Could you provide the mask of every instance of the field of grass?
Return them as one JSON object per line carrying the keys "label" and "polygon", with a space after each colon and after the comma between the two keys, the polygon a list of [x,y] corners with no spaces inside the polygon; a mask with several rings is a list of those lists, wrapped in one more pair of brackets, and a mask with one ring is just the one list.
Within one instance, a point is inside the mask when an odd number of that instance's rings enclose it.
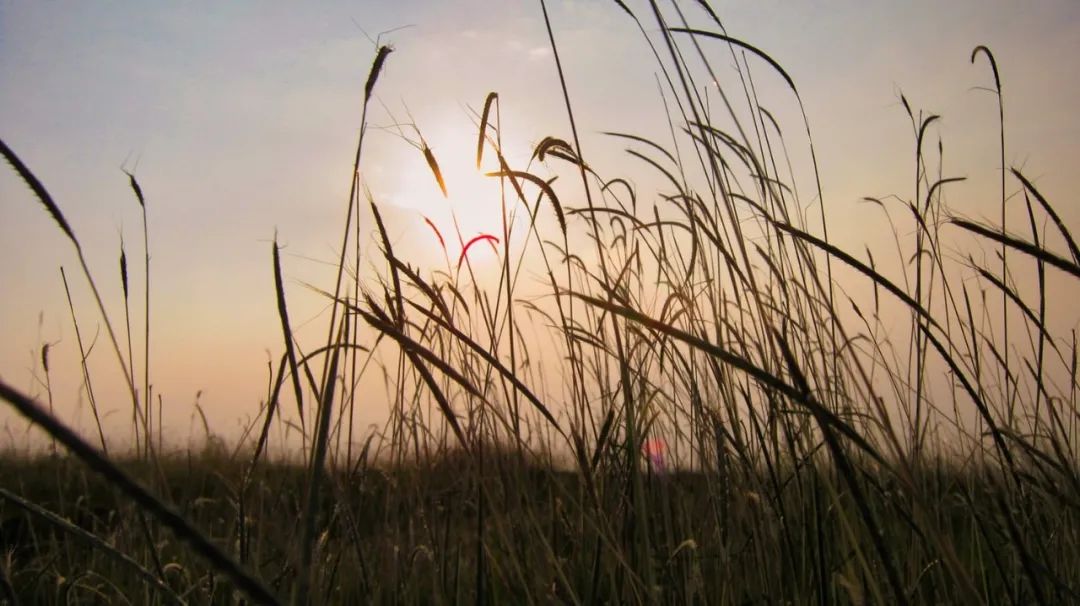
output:
{"label": "field of grass", "polygon": [[[907,197],[872,201],[894,226],[895,260],[838,248],[829,238],[808,121],[782,125],[757,96],[756,79],[779,79],[801,111],[797,81],[761,49],[725,34],[721,22],[669,23],[660,11],[636,15],[617,1],[613,11],[637,22],[654,51],[672,139],[649,141],[630,132],[610,134],[629,145],[625,175],[598,175],[579,145],[573,93],[562,78],[557,31],[548,30],[570,135],[541,140],[529,166],[512,166],[503,155],[498,95],[491,93],[477,114],[476,165],[503,184],[503,232],[476,237],[436,270],[418,268],[393,243],[363,179],[362,149],[380,72],[394,57],[389,46],[378,47],[364,90],[351,192],[345,204],[335,283],[314,285],[331,303],[322,344],[294,339],[277,243],[271,248],[283,345],[264,408],[240,443],[183,452],[161,449],[149,393],[150,279],[146,254],[146,293],[128,293],[126,272],[141,265],[122,258],[124,307],[146,305],[146,342],[132,344],[130,320],[111,318],[78,239],[46,187],[4,142],[0,152],[71,242],[105,328],[99,342],[124,370],[137,446],[125,455],[104,452],[105,436],[79,437],[39,401],[0,381],[0,398],[49,435],[55,448],[40,454],[0,453],[0,604],[107,603],[328,603],[1080,604],[1080,493],[1076,335],[1053,330],[1048,299],[1080,280],[1080,249],[1047,196],[1021,171],[1005,166],[1006,116],[991,126],[1001,145],[1000,223],[989,225],[954,215],[944,195],[961,180],[944,173],[941,141],[932,136],[937,118],[901,102],[912,124],[912,184]],[[357,386],[363,373],[382,373],[391,407],[390,422],[371,435],[353,427],[354,412],[371,398]],[[991,50],[979,46],[970,57],[1003,108],[998,69]],[[303,433],[304,454],[285,458],[273,443],[285,424]],[[740,77],[736,86],[703,92],[715,65],[731,63]],[[494,273],[473,264],[469,247],[491,245],[501,260]],[[446,191],[438,159],[416,132],[431,178]],[[644,170],[663,184],[654,192],[639,192],[633,179]],[[144,216],[153,203],[131,175],[130,186]],[[811,166],[793,169],[791,150],[808,148]],[[370,237],[380,242],[381,259],[360,259]],[[365,278],[359,268],[375,263],[380,275]]]}

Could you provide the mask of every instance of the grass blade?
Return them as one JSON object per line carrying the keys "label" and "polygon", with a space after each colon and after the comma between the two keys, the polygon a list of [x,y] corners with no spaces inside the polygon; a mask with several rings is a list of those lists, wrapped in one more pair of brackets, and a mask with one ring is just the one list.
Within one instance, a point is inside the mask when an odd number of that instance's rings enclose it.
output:
{"label": "grass blade", "polygon": [[34,401],[0,380],[0,396],[25,418],[41,428],[114,486],[125,494],[144,510],[150,513],[220,572],[255,603],[273,605],[281,602],[255,577],[208,539],[173,508],[162,501],[112,463],[109,459],[87,443],[72,430],[50,414]]}

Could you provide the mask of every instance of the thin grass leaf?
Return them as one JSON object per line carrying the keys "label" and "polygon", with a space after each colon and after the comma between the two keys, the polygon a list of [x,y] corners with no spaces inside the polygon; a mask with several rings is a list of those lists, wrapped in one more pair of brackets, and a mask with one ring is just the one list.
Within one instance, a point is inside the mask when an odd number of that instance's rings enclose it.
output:
{"label": "thin grass leaf", "polygon": [[[321,490],[329,441],[330,421],[334,406],[334,395],[338,380],[337,371],[339,363],[341,348],[333,348],[319,403],[317,423],[309,474],[307,480],[304,514],[301,518],[302,530],[300,545],[300,567],[297,584],[294,589],[293,604],[310,603],[311,598],[309,589],[313,573],[312,567],[315,545],[316,523],[320,510]],[[343,314],[337,341],[342,343],[349,332],[349,314]]]}
{"label": "thin grass leaf", "polygon": [[71,228],[54,200],[34,174],[30,171],[13,150],[8,147],[4,141],[0,138],[0,152],[16,172],[30,188],[68,238],[79,248],[79,244]]}
{"label": "thin grass leaf", "polygon": [[[849,458],[833,433],[833,425],[821,412],[826,409],[814,406],[811,410],[821,430],[834,462],[852,493],[853,498],[870,535],[874,547],[885,566],[886,577],[893,592],[897,604],[905,604],[909,603],[894,562],[893,554],[887,547],[880,530],[880,526],[873,515],[864,492],[859,483]],[[805,394],[805,399],[810,397],[810,387],[785,337],[777,333],[775,337],[797,388]]]}
{"label": "thin grass leaf", "polygon": [[984,45],[978,45],[973,49],[970,60],[973,65],[977,57],[980,53],[985,55],[990,63],[997,91],[1001,91],[1001,82],[996,61],[990,49]]}
{"label": "thin grass leaf", "polygon": [[1073,257],[1075,263],[1080,264],[1080,249],[1072,236],[1070,231],[1065,225],[1063,221],[1046,199],[1024,175],[1014,167],[1011,171],[1021,182],[1025,188],[1033,195],[1053,221],[1065,240]]}
{"label": "thin grass leaf", "polygon": [[931,326],[939,326],[937,321],[918,303],[902,290],[875,270],[867,266],[849,254],[830,244],[818,238],[789,225],[773,221],[774,226],[780,230],[821,249],[831,255],[870,278],[877,284],[884,288],[903,302],[918,315],[929,322]]}
{"label": "thin grass leaf", "polygon": [[183,605],[187,603],[157,576],[129,556],[119,551],[103,539],[59,515],[43,507],[5,489],[0,486],[0,498],[39,518],[44,520],[54,527],[83,541],[93,549],[134,572],[169,602],[174,604]]}
{"label": "thin grass leaf", "polygon": [[537,410],[552,426],[555,430],[564,435],[562,430],[557,421],[550,411],[534,393],[509,369],[499,360],[474,340],[451,324],[449,320],[437,317],[427,310],[410,301],[409,305],[435,322],[442,328],[460,340],[498,372],[534,406]]}
{"label": "thin grass leaf", "polygon": [[436,236],[439,242],[441,248],[445,253],[446,247],[444,239],[440,231],[432,221],[427,216],[423,216],[425,223],[429,226]]}
{"label": "thin grass leaf", "polygon": [[406,264],[395,258],[390,261],[397,266],[399,270],[407,276],[432,302],[438,308],[445,318],[450,319],[452,315],[448,307],[438,291],[420,277],[419,274]]}
{"label": "thin grass leaf", "polygon": [[678,162],[674,156],[666,149],[662,146],[646,138],[632,134],[609,131],[602,131],[601,134],[613,137],[626,139],[644,144],[649,146],[665,155],[673,164],[678,164]]}
{"label": "thin grass leaf", "polygon": [[[280,250],[275,233],[275,237],[272,247],[272,255],[274,274],[275,294],[285,347],[285,355],[288,362],[293,385],[295,398],[301,429],[306,431],[303,403],[303,391],[301,387],[291,327],[289,320],[284,290],[280,258]],[[277,403],[272,401],[267,416],[272,416]]]}
{"label": "thin grass leaf", "polygon": [[463,247],[458,259],[457,266],[459,270],[467,257],[469,249],[478,242],[485,241],[490,242],[494,250],[497,252],[497,248],[495,248],[499,241],[498,237],[488,234],[480,234],[470,239]]}
{"label": "thin grass leaf", "polygon": [[35,401],[0,380],[0,397],[8,402],[23,416],[61,443],[93,470],[105,478],[108,483],[122,491],[140,507],[151,514],[172,531],[176,537],[186,542],[217,571],[226,577],[253,601],[260,604],[279,604],[278,599],[254,576],[208,539],[171,506],[156,497],[73,431],[38,405]]}
{"label": "thin grass leaf", "polygon": [[576,292],[566,293],[587,303],[628,319],[683,342],[709,354],[724,363],[746,374],[762,385],[805,405],[820,414],[825,421],[834,427],[881,465],[888,467],[887,463],[873,447],[848,424],[813,400],[807,398],[805,393],[746,359],[690,333],[650,318],[632,309]]}
{"label": "thin grass leaf", "polygon": [[539,187],[544,194],[550,201],[555,211],[562,233],[565,235],[567,231],[566,221],[562,206],[558,198],[548,182],[536,176],[524,171],[515,171],[504,169],[504,170],[486,173],[486,176],[493,177],[511,177],[528,181]]}
{"label": "thin grass leaf", "polygon": [[[361,352],[371,352],[370,348],[361,345],[349,343],[334,343],[330,345],[320,347],[308,353],[298,360],[298,367],[304,369],[309,388],[312,392],[315,400],[319,400],[321,396],[321,390],[310,369],[310,360],[316,357],[338,349],[346,349]],[[254,469],[265,448],[269,435],[270,428],[274,417],[267,406],[262,429],[246,473],[246,478],[251,478]],[[279,363],[271,394],[267,401],[274,402],[279,400],[280,392],[284,384],[288,362],[287,355],[282,353]],[[330,298],[331,294],[317,289],[312,289]],[[304,431],[300,426],[291,425],[298,431]],[[285,424],[292,424],[287,419]]]}
{"label": "thin grass leaf", "polygon": [[364,98],[365,104],[370,98],[377,80],[383,68],[388,55],[395,49],[388,45],[383,45],[378,48],[376,56],[370,69],[368,77],[365,84],[365,94]]}
{"label": "thin grass leaf", "polygon": [[123,172],[129,177],[129,185],[134,193],[141,208],[145,209],[145,201],[143,193],[140,186],[135,177],[134,174],[125,170]]}
{"label": "thin grass leaf", "polygon": [[128,279],[126,254],[124,248],[123,241],[121,238],[121,253],[119,261],[121,280],[124,300],[127,301],[129,297]]}
{"label": "thin grass leaf", "polygon": [[958,218],[953,218],[948,221],[961,228],[1019,251],[1042,261],[1076,277],[1080,279],[1080,264],[1074,263],[1055,254],[1043,248],[1036,246],[1029,242],[1015,238],[973,222]]}
{"label": "thin grass leaf", "polygon": [[421,345],[390,323],[389,318],[369,296],[367,302],[372,313],[343,301],[374,328],[398,342],[436,399],[442,413],[463,448],[468,448],[468,442],[447,399],[421,359],[434,366],[467,390],[471,394],[481,400],[486,401],[481,392],[469,381],[450,365],[429,349]]}
{"label": "thin grass leaf", "polygon": [[933,183],[926,194],[923,213],[927,212],[930,206],[932,197],[937,189],[947,184],[966,181],[966,177],[953,177],[949,178],[940,179]]}
{"label": "thin grass leaf", "polygon": [[779,63],[766,53],[754,46],[741,40],[720,33],[688,28],[668,28],[668,31],[674,33],[685,33],[694,36],[702,36],[716,39],[724,41],[732,45],[748,51],[766,61],[777,73],[781,75],[793,92],[798,96],[798,92],[791,76],[781,67]]}
{"label": "thin grass leaf", "polygon": [[706,12],[717,26],[723,27],[721,22],[717,14],[710,5],[707,0],[696,0],[697,4]]}
{"label": "thin grass leaf", "polygon": [[624,11],[631,17],[636,19],[636,18],[630,9],[626,5],[622,0],[613,0],[617,6],[618,6]]}
{"label": "thin grass leaf", "polygon": [[480,169],[482,160],[486,131],[488,124],[490,111],[493,104],[498,100],[498,96],[496,92],[490,92],[486,97],[481,116],[477,146],[476,161],[476,168]]}
{"label": "thin grass leaf", "polygon": [[448,197],[447,188],[443,176],[436,159],[431,149],[427,144],[422,142],[421,147],[423,153],[426,161],[438,184],[444,198]]}
{"label": "thin grass leaf", "polygon": [[[377,205],[372,198],[368,200],[383,244],[384,256],[388,259],[395,258],[390,240]],[[402,292],[399,275],[396,268],[391,264],[391,275],[395,300],[395,304],[392,309],[396,312],[396,321],[400,323],[404,321],[404,308],[402,300]]]}
{"label": "thin grass leaf", "polygon": [[568,143],[564,140],[548,136],[543,139],[536,147],[531,158],[544,161],[545,157],[549,155],[582,167],[591,172],[591,171],[576,155]]}
{"label": "thin grass leaf", "polygon": [[982,277],[993,285],[997,289],[1003,291],[1022,313],[1036,328],[1041,336],[1053,342],[1053,338],[1031,308],[1023,301],[1014,289],[1009,287],[1005,284],[997,277],[984,268],[974,265],[974,261],[969,258],[969,262],[979,274]]}

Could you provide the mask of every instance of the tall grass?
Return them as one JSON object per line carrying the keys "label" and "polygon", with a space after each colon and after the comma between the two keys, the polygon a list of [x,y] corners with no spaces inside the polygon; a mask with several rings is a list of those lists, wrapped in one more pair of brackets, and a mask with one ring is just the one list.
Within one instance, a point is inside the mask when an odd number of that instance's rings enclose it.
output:
{"label": "tall grass", "polygon": [[[369,103],[392,50],[379,45],[366,83],[334,286],[319,291],[331,303],[325,342],[301,345],[292,330],[277,240],[271,258],[284,348],[259,419],[232,452],[155,453],[150,437],[149,285],[142,399],[136,391],[130,341],[126,360],[96,297],[130,390],[144,446],[119,461],[90,445],[28,396],[0,382],[0,396],[99,475],[84,475],[71,459],[4,458],[0,491],[0,602],[121,601],[145,603],[370,603],[967,603],[1054,604],[1080,602],[1080,475],[1077,471],[1077,337],[1054,333],[1046,300],[1080,279],[1080,248],[1048,197],[1019,169],[1006,170],[1001,74],[988,47],[975,49],[991,63],[1000,117],[1003,210],[1011,183],[1024,200],[1028,232],[977,222],[950,212],[944,193],[960,190],[962,178],[944,174],[943,143],[932,146],[935,120],[902,101],[913,131],[911,195],[868,200],[893,225],[896,275],[871,254],[847,252],[831,241],[809,123],[796,82],[766,51],[729,34],[709,5],[696,24],[673,2],[639,15],[617,0],[655,53],[671,137],[668,143],[612,131],[611,140],[627,144],[626,174],[607,177],[593,168],[577,134],[579,127],[557,34],[540,2],[561,90],[547,92],[564,103],[569,140],[554,135],[539,142],[528,166],[512,166],[504,153],[498,95],[489,94],[478,117],[477,167],[501,183],[501,233],[463,238],[455,267],[441,231],[428,219],[444,249],[445,269],[424,270],[394,245],[361,171]],[[386,427],[366,436],[354,435],[354,409],[373,404],[359,383],[371,371],[384,374],[391,415]],[[62,210],[15,152],[0,142],[0,150],[75,247],[91,287],[98,292]],[[757,93],[757,82],[771,77],[788,86],[802,118],[791,138]],[[292,423],[292,409],[305,443],[301,461],[276,461],[271,429]],[[414,125],[431,183],[446,195],[455,187]],[[500,256],[490,281],[470,254],[486,241]],[[814,183],[804,199],[791,160],[808,155]],[[734,65],[737,84],[715,87],[720,63]],[[647,195],[631,184],[640,173],[663,184]],[[378,259],[360,258],[368,238],[379,244]],[[141,188],[129,177],[144,217],[144,242],[149,243]],[[1035,287],[1019,284],[1014,275],[1035,270]],[[377,266],[377,276],[362,278],[362,264]],[[1000,264],[976,260],[993,249]],[[141,534],[126,525],[144,516]]]}

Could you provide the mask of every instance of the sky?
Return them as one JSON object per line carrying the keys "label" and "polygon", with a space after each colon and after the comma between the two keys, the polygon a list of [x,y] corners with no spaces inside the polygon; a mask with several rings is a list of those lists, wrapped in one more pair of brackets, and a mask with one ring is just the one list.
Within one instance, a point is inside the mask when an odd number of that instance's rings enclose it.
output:
{"label": "sky", "polygon": [[[319,339],[325,332],[325,302],[302,285],[331,285],[359,123],[363,88],[379,36],[395,48],[377,85],[361,172],[374,197],[383,205],[396,242],[420,262],[439,257],[423,214],[446,226],[449,214],[417,148],[415,131],[393,125],[414,121],[447,175],[454,211],[465,235],[498,231],[497,214],[481,202],[490,188],[470,168],[475,148],[475,114],[490,91],[498,91],[509,160],[525,165],[534,145],[548,134],[569,139],[569,127],[539,1],[174,2],[0,2],[0,136],[44,182],[80,239],[113,319],[124,318],[117,265],[123,238],[135,294],[142,291],[142,219],[122,169],[134,171],[146,196],[151,244],[152,383],[162,399],[168,431],[179,443],[193,430],[193,404],[198,400],[215,432],[233,436],[265,399],[269,360],[281,352],[270,252],[275,233],[281,243],[292,316],[300,338]],[[863,196],[910,195],[914,136],[899,99],[902,92],[915,109],[943,115],[934,133],[944,139],[948,169],[970,180],[949,193],[958,210],[977,218],[995,218],[998,171],[996,102],[984,89],[992,81],[985,61],[970,62],[971,49],[983,43],[993,49],[1002,75],[1008,139],[1005,162],[1031,175],[1070,225],[1079,225],[1080,85],[1080,4],[1069,0],[1022,3],[993,1],[905,2],[836,0],[807,2],[713,2],[729,33],[764,50],[784,66],[799,88],[813,136],[831,235],[842,248],[856,249],[880,237],[881,221],[856,202]],[[61,417],[84,429],[88,427],[75,335],[59,269],[65,267],[84,341],[98,341],[89,361],[110,427],[125,428],[123,390],[73,249],[13,171],[4,166],[0,182],[0,378],[41,398],[46,394],[39,352],[50,344],[53,403]],[[620,131],[662,139],[667,129],[654,61],[636,25],[611,1],[551,0],[548,5],[587,160],[612,175],[626,170],[625,143],[601,134]],[[797,167],[810,165],[795,103],[780,79],[758,63],[759,94],[790,128]],[[0,409],[0,442],[25,435],[25,424]],[[134,298],[132,316],[135,344],[141,343],[141,299]],[[655,37],[645,2],[628,2]],[[693,23],[708,24],[694,2],[682,2]]]}

